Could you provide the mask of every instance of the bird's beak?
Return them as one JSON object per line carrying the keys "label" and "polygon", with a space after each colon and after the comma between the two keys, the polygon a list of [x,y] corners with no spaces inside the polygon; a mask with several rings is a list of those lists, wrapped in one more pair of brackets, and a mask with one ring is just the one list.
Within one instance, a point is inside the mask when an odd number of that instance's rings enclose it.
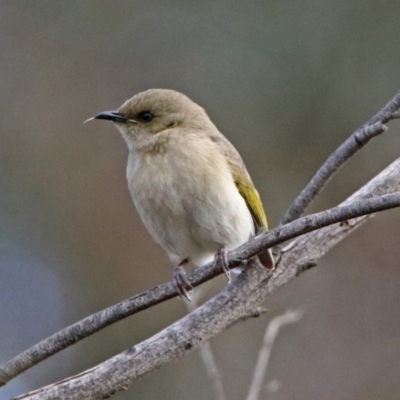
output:
{"label": "bird's beak", "polygon": [[100,113],[95,116],[90,118],[83,123],[85,123],[95,119],[99,119],[108,120],[115,122],[125,123],[132,120],[127,119],[127,118],[122,116],[118,111],[105,111]]}

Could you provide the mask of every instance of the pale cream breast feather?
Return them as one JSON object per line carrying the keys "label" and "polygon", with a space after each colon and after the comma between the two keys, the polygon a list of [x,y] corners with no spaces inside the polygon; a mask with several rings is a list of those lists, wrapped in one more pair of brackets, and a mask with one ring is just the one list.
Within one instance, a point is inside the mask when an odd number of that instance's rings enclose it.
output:
{"label": "pale cream breast feather", "polygon": [[127,169],[128,185],[135,205],[144,223],[151,234],[169,253],[185,258],[189,257],[195,265],[199,265],[211,259],[216,251],[223,247],[231,249],[245,242],[254,232],[253,220],[244,200],[238,191],[226,160],[214,142],[205,135],[187,133],[175,135],[172,129],[168,134],[174,136],[172,140],[168,140],[159,152],[149,153],[136,152],[131,148]]}

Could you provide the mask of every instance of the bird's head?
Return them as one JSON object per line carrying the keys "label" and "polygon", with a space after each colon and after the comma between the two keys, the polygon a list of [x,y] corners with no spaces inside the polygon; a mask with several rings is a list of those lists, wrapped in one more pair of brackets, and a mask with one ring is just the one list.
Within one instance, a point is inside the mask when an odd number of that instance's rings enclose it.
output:
{"label": "bird's head", "polygon": [[175,128],[184,128],[174,131],[183,133],[190,131],[203,130],[213,126],[203,108],[192,101],[186,96],[176,91],[164,89],[151,89],[140,93],[128,100],[116,111],[108,111],[102,112],[90,119],[109,120],[113,122],[126,140],[129,146],[135,148],[149,141],[153,141],[158,134],[163,133]]}

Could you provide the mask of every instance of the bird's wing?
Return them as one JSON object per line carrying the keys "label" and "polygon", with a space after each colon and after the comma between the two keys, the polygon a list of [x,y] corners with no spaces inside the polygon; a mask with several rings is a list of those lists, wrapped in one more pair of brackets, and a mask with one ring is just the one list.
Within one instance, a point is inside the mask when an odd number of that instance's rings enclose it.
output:
{"label": "bird's wing", "polygon": [[244,199],[246,203],[253,218],[255,225],[256,229],[263,228],[268,231],[268,227],[265,213],[258,193],[256,189],[247,185],[240,180],[240,176],[234,176],[236,185],[241,195]]}
{"label": "bird's wing", "polygon": [[[262,204],[261,200],[248,172],[240,155],[232,144],[219,132],[210,136],[211,140],[216,144],[220,152],[226,157],[234,179],[237,188],[239,192],[244,199],[251,214],[255,225],[255,234],[261,227],[268,231],[267,219]],[[270,249],[269,249],[258,254],[258,258],[263,266],[271,270],[275,268],[274,258],[273,257]]]}
{"label": "bird's wing", "polygon": [[220,133],[210,136],[211,140],[218,146],[218,148],[227,160],[230,168],[237,188],[239,192],[244,199],[253,219],[255,225],[256,231],[260,228],[268,229],[267,221],[260,197],[255,187],[240,155],[234,146]]}

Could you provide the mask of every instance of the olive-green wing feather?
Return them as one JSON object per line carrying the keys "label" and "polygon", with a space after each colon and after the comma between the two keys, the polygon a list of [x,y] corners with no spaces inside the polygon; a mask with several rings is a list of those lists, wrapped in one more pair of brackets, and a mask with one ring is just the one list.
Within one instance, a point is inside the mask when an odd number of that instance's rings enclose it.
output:
{"label": "olive-green wing feather", "polygon": [[[253,219],[256,233],[261,227],[268,231],[267,219],[262,204],[261,200],[241,157],[235,148],[219,131],[218,134],[213,134],[210,138],[218,147],[222,154],[226,157],[234,179],[237,188],[239,192],[244,199]],[[258,254],[259,259],[264,266],[269,269],[274,269],[274,261],[270,250],[268,250]]]}
{"label": "olive-green wing feather", "polygon": [[[267,232],[268,228],[267,221],[265,213],[258,193],[251,181],[244,183],[242,178],[243,174],[237,175],[233,170],[233,175],[235,180],[236,186],[239,192],[244,199],[253,218],[256,233],[260,228],[264,228]],[[258,258],[263,266],[269,269],[274,269],[275,265],[273,257],[270,249],[269,249],[258,254]]]}
{"label": "olive-green wing feather", "polygon": [[253,218],[255,224],[256,230],[263,228],[266,230],[268,230],[267,222],[264,210],[257,190],[253,187],[248,186],[247,184],[243,182],[240,176],[234,174],[235,183],[241,195],[244,199],[246,203]]}
{"label": "olive-green wing feather", "polygon": [[268,229],[266,217],[259,195],[253,183],[241,157],[235,148],[220,132],[213,134],[210,138],[218,147],[219,151],[224,155],[227,160],[235,182],[239,192],[244,199],[254,220],[256,230],[260,228]]}

